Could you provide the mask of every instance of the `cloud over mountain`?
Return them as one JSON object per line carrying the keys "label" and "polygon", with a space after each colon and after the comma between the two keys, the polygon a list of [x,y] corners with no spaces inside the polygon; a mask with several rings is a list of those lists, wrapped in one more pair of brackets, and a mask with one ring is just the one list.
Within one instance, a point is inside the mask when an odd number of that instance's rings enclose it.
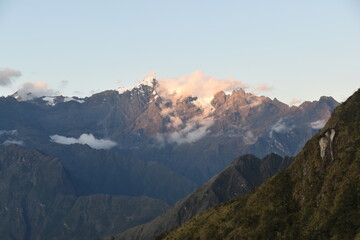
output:
{"label": "cloud over mountain", "polygon": [[224,91],[248,87],[248,85],[241,82],[230,77],[224,80],[221,80],[215,77],[210,76],[206,75],[203,71],[198,70],[188,75],[181,76],[177,78],[159,79],[160,86],[157,90],[161,97],[171,98],[174,100],[184,97],[191,96],[198,97],[199,101],[204,104],[209,104],[215,94],[220,91]]}
{"label": "cloud over mountain", "polygon": [[88,134],[84,133],[78,138],[68,137],[57,135],[51,135],[50,137],[51,141],[60,144],[68,145],[73,144],[80,144],[85,145],[85,144],[95,149],[109,149],[117,145],[117,143],[107,139],[98,139],[93,136],[93,134]]}
{"label": "cloud over mountain", "polygon": [[43,82],[26,82],[24,83],[23,83],[20,89],[18,89],[17,93],[20,99],[24,101],[33,99],[33,98],[45,96],[51,96],[59,94],[59,92],[55,90],[48,88],[48,84]]}

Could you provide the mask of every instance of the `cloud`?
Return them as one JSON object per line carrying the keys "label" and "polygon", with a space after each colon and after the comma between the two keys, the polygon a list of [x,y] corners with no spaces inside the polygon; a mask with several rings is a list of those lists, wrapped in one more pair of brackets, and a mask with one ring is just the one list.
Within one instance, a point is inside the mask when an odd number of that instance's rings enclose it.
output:
{"label": "cloud", "polygon": [[8,140],[4,141],[2,145],[6,146],[14,144],[17,145],[23,146],[24,144],[25,143],[21,140]]}
{"label": "cloud", "polygon": [[[210,127],[214,124],[214,120],[212,118],[198,119],[195,118],[189,121],[184,128],[169,133],[159,134],[156,135],[156,139],[160,144],[171,143],[175,143],[179,145],[181,144],[188,143],[192,143],[197,141],[204,137],[209,133],[210,133],[209,127]],[[174,123],[169,123],[172,124]]]}
{"label": "cloud", "polygon": [[26,82],[24,83],[23,83],[20,89],[18,89],[17,93],[19,97],[19,99],[24,101],[33,99],[34,98],[45,96],[53,96],[59,94],[59,92],[55,90],[51,89],[48,88],[48,84],[43,82]]}
{"label": "cloud", "polygon": [[180,117],[176,116],[170,116],[170,126],[174,128],[178,128],[179,126],[183,125],[183,122]]}
{"label": "cloud", "polygon": [[0,86],[8,86],[12,84],[14,80],[22,75],[20,71],[15,70],[8,68],[4,68],[6,69],[0,69]]}
{"label": "cloud", "polygon": [[85,145],[85,144],[95,149],[109,149],[117,145],[117,143],[107,139],[96,139],[92,134],[88,134],[84,133],[78,138],[67,137],[58,135],[54,135],[50,136],[50,140],[55,143],[68,145],[73,144],[80,144]]}
{"label": "cloud", "polygon": [[145,75],[145,79],[149,79],[147,78],[151,79],[155,79],[156,77],[156,72],[155,71],[151,71],[149,72]]}
{"label": "cloud", "polygon": [[12,130],[0,130],[0,136],[3,135],[17,135],[17,133],[18,133],[16,129]]}
{"label": "cloud", "polygon": [[170,143],[175,143],[179,144],[188,143],[192,143],[197,141],[204,137],[209,131],[208,132],[207,126],[203,126],[197,129],[193,129],[190,131],[182,131],[174,132],[169,135],[168,139]]}
{"label": "cloud", "polygon": [[271,130],[277,132],[281,133],[282,132],[286,132],[288,128],[287,127],[281,120],[279,121],[274,125],[272,126]]}
{"label": "cloud", "polygon": [[260,92],[269,91],[273,89],[273,87],[267,84],[261,84],[257,86],[252,88],[251,92],[255,93],[256,94]]}
{"label": "cloud", "polygon": [[257,139],[254,135],[249,129],[247,132],[246,131],[243,137],[243,140],[246,145],[250,145],[254,144],[257,140]]}
{"label": "cloud", "polygon": [[249,86],[233,78],[228,78],[224,80],[209,76],[199,70],[194,72],[189,75],[181,76],[177,78],[159,79],[159,87],[156,89],[159,95],[164,98],[175,100],[179,99],[183,97],[194,96],[198,97],[198,101],[205,105],[209,105],[213,97],[217,92],[222,91],[232,90],[240,88],[245,88]]}
{"label": "cloud", "polygon": [[304,100],[294,98],[290,101],[289,105],[290,103],[290,106],[295,106],[293,105],[297,106],[300,105],[303,101]]}
{"label": "cloud", "polygon": [[314,129],[322,129],[325,125],[327,121],[328,120],[324,119],[322,120],[318,120],[310,123],[310,127]]}
{"label": "cloud", "polygon": [[58,84],[59,89],[64,90],[62,89],[66,88],[67,84],[68,86],[69,81],[65,80],[61,80],[59,83],[59,86]]}
{"label": "cloud", "polygon": [[293,128],[293,126],[287,126],[283,119],[282,118],[278,120],[271,128],[270,133],[270,137],[272,137],[272,134],[273,132],[282,133],[290,132]]}
{"label": "cloud", "polygon": [[[176,78],[158,79],[159,83],[155,89],[158,95],[162,98],[162,102],[160,105],[161,111],[160,113],[163,118],[168,120],[166,127],[168,132],[156,135],[156,139],[160,144],[171,143],[182,144],[195,142],[206,136],[210,132],[209,128],[213,125],[214,119],[208,115],[211,111],[211,105],[210,103],[216,93],[220,91],[230,91],[248,87],[246,84],[232,78],[228,78],[223,80],[204,74],[201,70],[193,72],[189,75],[181,76]],[[188,101],[188,96],[189,97],[197,97],[197,99],[193,99],[190,103],[188,102],[185,104],[192,104],[201,109],[201,111],[197,111],[195,115],[188,119],[188,116],[183,116],[177,107],[179,103],[184,104],[183,100]],[[146,77],[155,77],[155,73],[151,72]]]}

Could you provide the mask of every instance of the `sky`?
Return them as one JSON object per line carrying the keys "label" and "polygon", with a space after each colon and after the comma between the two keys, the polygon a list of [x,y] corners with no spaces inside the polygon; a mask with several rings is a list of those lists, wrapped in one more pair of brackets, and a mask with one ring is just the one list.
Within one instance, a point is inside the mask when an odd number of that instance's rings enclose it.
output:
{"label": "sky", "polygon": [[298,103],[305,100],[316,100],[323,95],[332,96],[339,101],[343,101],[360,87],[360,0],[305,0],[299,1],[277,0],[267,1],[263,0],[251,1],[234,0],[215,1],[211,0],[181,1],[155,0],[151,1],[127,0],[109,1],[75,0],[0,0],[0,96],[6,96],[26,86],[47,88],[50,93],[84,97],[101,91],[134,85],[140,81],[150,72],[155,72],[158,79],[181,79],[199,72],[221,81],[231,78],[248,86],[247,91],[254,91],[258,94],[276,98],[286,103]]}

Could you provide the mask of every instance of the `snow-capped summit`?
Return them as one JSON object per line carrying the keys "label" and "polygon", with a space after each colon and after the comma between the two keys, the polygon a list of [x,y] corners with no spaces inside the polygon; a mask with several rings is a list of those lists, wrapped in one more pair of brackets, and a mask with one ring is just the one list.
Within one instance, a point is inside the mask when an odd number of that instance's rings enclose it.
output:
{"label": "snow-capped summit", "polygon": [[157,82],[155,78],[152,76],[144,79],[144,80],[137,84],[130,87],[121,87],[116,90],[121,94],[127,91],[132,91],[134,89],[138,89],[144,86],[148,86],[153,88]]}

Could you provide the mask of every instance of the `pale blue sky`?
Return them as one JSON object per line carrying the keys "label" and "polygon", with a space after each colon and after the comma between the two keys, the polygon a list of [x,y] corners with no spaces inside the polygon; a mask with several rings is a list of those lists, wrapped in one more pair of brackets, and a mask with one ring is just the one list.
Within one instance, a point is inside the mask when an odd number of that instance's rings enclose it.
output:
{"label": "pale blue sky", "polygon": [[[100,91],[135,84],[150,71],[156,71],[159,78],[172,78],[184,75],[188,75],[197,70],[202,70],[208,75],[222,79],[232,77],[252,86],[268,83],[273,89],[261,93],[264,95],[277,98],[288,103],[294,98],[305,100],[316,100],[322,95],[331,95],[341,102],[360,87],[360,0],[314,0],[292,1],[286,0],[260,1],[190,1],[186,0],[178,1],[160,0],[146,1],[133,1],[27,0],[0,0],[0,68],[9,68],[21,71],[22,76],[16,79],[11,86],[0,86],[0,95],[10,94],[24,82],[47,82],[50,88],[59,89],[64,95],[74,95],[78,91],[84,96],[89,95],[91,91]],[[68,81],[66,85],[61,85],[61,81]]]}

